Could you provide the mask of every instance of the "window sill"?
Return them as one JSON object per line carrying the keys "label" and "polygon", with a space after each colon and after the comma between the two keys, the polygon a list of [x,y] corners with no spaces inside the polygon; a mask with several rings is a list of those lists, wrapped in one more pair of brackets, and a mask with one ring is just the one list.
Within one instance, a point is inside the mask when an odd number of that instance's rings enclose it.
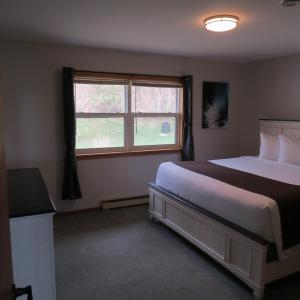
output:
{"label": "window sill", "polygon": [[140,150],[128,152],[119,152],[99,153],[80,154],[76,154],[76,156],[77,160],[96,159],[100,158],[117,157],[135,156],[144,155],[166,154],[171,153],[179,153],[183,150],[181,148],[178,148],[174,149],[162,149]]}

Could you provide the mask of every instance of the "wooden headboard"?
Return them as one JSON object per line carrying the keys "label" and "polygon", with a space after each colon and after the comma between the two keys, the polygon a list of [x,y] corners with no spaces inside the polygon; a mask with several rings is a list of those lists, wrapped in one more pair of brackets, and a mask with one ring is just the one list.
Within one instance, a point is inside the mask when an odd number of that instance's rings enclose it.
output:
{"label": "wooden headboard", "polygon": [[281,134],[287,137],[300,140],[300,121],[277,120],[260,120],[260,132],[275,135]]}

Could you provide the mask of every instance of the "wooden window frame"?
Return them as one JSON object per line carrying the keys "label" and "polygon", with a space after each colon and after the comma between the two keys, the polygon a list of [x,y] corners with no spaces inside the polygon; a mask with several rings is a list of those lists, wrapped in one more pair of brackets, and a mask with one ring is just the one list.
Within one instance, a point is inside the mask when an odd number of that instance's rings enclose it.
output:
{"label": "wooden window frame", "polygon": [[[125,113],[75,113],[76,123],[78,118],[124,118],[124,147],[96,148],[76,149],[76,157],[79,159],[85,159],[115,156],[128,156],[146,154],[168,153],[179,152],[182,150],[182,131],[183,117],[182,113],[183,109],[183,100],[182,81],[180,77],[161,76],[115,73],[92,72],[86,71],[75,71],[74,84],[78,83],[95,84],[106,81],[111,82],[117,82],[119,81],[127,85],[127,95],[126,93]],[[174,113],[151,113],[131,112],[131,102],[132,98],[131,94],[133,82],[135,85],[166,86],[179,87],[178,112]],[[171,117],[175,118],[176,129],[175,130],[175,144],[170,144],[150,145],[134,146],[134,117]]]}

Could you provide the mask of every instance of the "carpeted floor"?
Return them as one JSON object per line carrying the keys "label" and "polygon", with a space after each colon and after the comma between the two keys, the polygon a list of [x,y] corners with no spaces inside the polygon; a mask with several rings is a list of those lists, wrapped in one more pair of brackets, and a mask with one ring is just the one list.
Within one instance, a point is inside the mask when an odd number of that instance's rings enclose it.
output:
{"label": "carpeted floor", "polygon": [[[224,269],[189,243],[161,224],[149,220],[146,206],[135,207],[95,212],[89,212],[76,215],[56,217],[54,222],[57,295],[57,300],[185,300],[233,300],[237,299],[241,300],[253,299],[250,289]],[[287,278],[271,284],[266,287],[265,299],[300,300],[300,274],[296,274]]]}

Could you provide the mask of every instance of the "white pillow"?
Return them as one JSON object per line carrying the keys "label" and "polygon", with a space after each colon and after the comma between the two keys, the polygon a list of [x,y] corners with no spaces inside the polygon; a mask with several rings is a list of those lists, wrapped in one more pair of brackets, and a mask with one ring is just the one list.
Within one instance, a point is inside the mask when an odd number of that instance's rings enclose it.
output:
{"label": "white pillow", "polygon": [[262,159],[278,161],[279,151],[279,139],[277,135],[273,135],[267,134],[261,132],[260,135],[260,149],[259,158]]}
{"label": "white pillow", "polygon": [[300,142],[299,140],[295,140],[285,137],[287,136],[280,135],[279,138],[280,149],[278,161],[290,164],[293,164],[300,165]]}

